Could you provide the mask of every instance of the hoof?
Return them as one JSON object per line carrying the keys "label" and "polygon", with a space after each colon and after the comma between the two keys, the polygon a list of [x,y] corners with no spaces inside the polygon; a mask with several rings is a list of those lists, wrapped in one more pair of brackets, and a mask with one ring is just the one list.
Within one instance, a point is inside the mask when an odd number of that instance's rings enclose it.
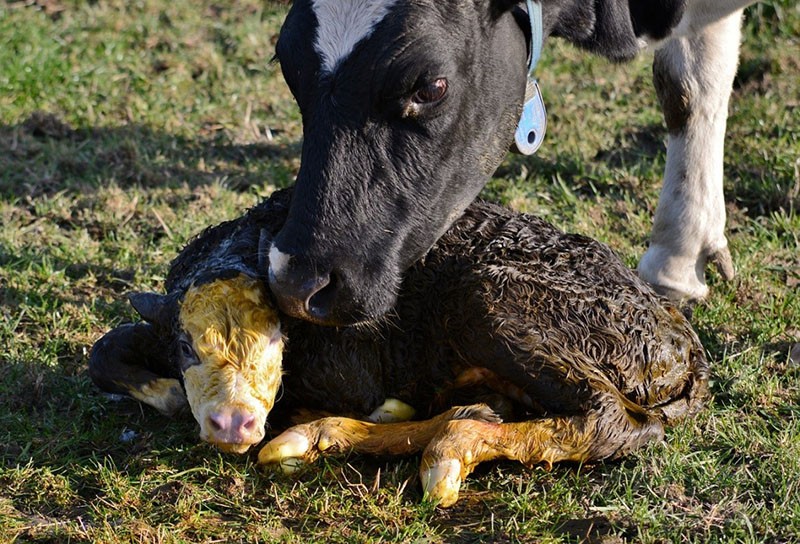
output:
{"label": "hoof", "polygon": [[678,304],[682,304],[689,301],[704,299],[708,295],[708,291],[703,272],[706,260],[700,256],[673,256],[665,246],[651,245],[640,261],[637,270],[639,277],[650,285],[656,292]]}
{"label": "hoof", "polygon": [[264,464],[280,463],[282,466],[285,461],[292,459],[299,461],[310,451],[310,443],[307,437],[295,431],[290,430],[283,433],[265,445],[260,451],[258,457],[258,463]]}
{"label": "hoof", "polygon": [[732,281],[735,277],[735,270],[731,254],[727,246],[708,256],[708,260],[715,264],[718,272],[724,281]]}
{"label": "hoof", "polygon": [[397,399],[387,398],[384,403],[372,412],[367,418],[368,421],[376,423],[392,423],[403,422],[411,420],[415,413],[415,409],[411,406]]}
{"label": "hoof", "polygon": [[301,459],[297,458],[286,458],[281,461],[279,465],[283,473],[287,475],[291,475],[299,471],[305,466],[305,462]]}
{"label": "hoof", "polygon": [[441,461],[427,468],[422,470],[420,475],[423,488],[423,498],[435,502],[438,506],[445,507],[451,506],[458,500],[461,481],[461,463],[457,460],[452,459]]}

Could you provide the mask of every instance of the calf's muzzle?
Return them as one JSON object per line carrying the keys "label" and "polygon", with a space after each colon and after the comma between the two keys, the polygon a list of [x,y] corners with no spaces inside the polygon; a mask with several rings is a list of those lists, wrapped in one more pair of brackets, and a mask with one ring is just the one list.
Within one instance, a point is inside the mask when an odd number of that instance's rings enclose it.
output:
{"label": "calf's muzzle", "polygon": [[259,443],[263,438],[264,434],[263,427],[258,424],[256,416],[245,408],[240,408],[224,405],[208,414],[205,427],[208,433],[207,441],[224,447],[228,446],[235,448],[249,446]]}

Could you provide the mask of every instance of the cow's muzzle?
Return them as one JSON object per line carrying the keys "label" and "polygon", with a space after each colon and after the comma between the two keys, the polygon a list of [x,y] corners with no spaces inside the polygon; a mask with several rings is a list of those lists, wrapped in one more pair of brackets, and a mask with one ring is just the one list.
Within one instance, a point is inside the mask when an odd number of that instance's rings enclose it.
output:
{"label": "cow's muzzle", "polygon": [[336,270],[319,263],[304,263],[292,255],[282,252],[273,244],[269,252],[268,280],[270,288],[274,295],[281,310],[291,316],[324,325],[345,325],[360,321],[358,317],[353,315],[353,301],[344,283],[342,274]]}
{"label": "cow's muzzle", "polygon": [[338,324],[333,307],[333,303],[336,298],[339,282],[335,274],[325,272],[315,275],[277,275],[271,266],[269,272],[269,285],[277,300],[279,306],[282,311],[292,316],[321,324]]}

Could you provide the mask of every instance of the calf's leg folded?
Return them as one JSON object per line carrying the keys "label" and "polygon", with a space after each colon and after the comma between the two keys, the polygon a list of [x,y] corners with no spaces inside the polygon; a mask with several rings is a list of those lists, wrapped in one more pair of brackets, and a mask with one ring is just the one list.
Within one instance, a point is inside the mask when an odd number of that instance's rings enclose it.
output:
{"label": "calf's leg folded", "polygon": [[89,359],[89,374],[94,383],[104,392],[126,395],[152,406],[165,415],[172,416],[187,408],[188,404],[183,388],[175,372],[171,372],[168,356],[168,348],[150,323],[123,324],[111,330],[94,344]]}
{"label": "calf's leg folded", "polygon": [[377,423],[341,417],[327,417],[309,423],[293,426],[265,445],[259,453],[259,462],[263,464],[280,463],[286,466],[296,466],[290,461],[313,462],[322,452],[326,454],[351,451],[373,455],[406,455],[421,452],[435,435],[439,433],[447,422],[456,419],[474,419],[486,422],[498,422],[499,418],[485,405],[474,405],[465,407],[454,407],[429,420],[393,423]]}
{"label": "calf's leg folded", "polygon": [[604,404],[604,409],[579,416],[546,418],[510,423],[500,423],[470,420],[447,421],[429,442],[423,453],[420,469],[420,474],[425,496],[443,506],[450,506],[456,502],[462,481],[479,463],[499,459],[517,460],[528,466],[542,462],[549,466],[558,461],[585,462],[617,457],[648,442],[662,439],[664,434],[663,422],[640,412],[629,413],[624,403]]}

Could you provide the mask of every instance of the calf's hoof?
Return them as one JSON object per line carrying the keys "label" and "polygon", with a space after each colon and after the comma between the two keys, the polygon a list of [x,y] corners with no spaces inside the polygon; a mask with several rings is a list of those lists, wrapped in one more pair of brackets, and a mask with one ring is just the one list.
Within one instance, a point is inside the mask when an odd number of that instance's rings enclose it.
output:
{"label": "calf's hoof", "polygon": [[462,466],[459,460],[453,459],[441,460],[431,465],[426,467],[424,463],[420,470],[420,476],[423,489],[423,499],[432,501],[441,507],[448,507],[453,505],[458,500],[460,488],[462,480]]}
{"label": "calf's hoof", "polygon": [[300,469],[305,463],[304,459],[311,448],[311,444],[307,437],[302,433],[290,429],[280,435],[266,444],[260,451],[258,457],[259,464],[278,464],[285,474],[289,474],[293,473]]}
{"label": "calf's hoof", "polygon": [[411,406],[397,399],[391,398],[387,398],[382,405],[377,408],[367,417],[367,421],[378,423],[392,423],[403,422],[411,420],[415,414],[416,410]]}
{"label": "calf's hoof", "polygon": [[344,451],[351,447],[357,440],[362,422],[348,418],[328,417],[292,427],[266,444],[259,452],[258,460],[260,464],[280,464],[284,472],[293,472],[303,464],[311,463],[324,452],[337,452]]}

